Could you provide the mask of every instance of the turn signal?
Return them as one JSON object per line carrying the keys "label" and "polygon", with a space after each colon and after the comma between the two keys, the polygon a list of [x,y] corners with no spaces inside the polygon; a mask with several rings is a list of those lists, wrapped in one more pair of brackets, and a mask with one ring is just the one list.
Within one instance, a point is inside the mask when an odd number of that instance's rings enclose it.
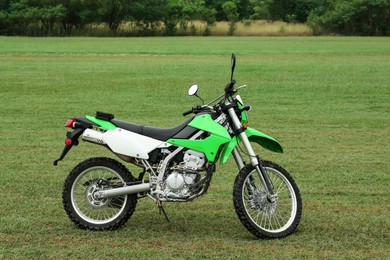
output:
{"label": "turn signal", "polygon": [[67,138],[65,141],[65,143],[68,147],[69,146],[72,144],[72,139],[71,138]]}
{"label": "turn signal", "polygon": [[244,129],[247,129],[248,125],[247,123],[243,123],[242,125]]}

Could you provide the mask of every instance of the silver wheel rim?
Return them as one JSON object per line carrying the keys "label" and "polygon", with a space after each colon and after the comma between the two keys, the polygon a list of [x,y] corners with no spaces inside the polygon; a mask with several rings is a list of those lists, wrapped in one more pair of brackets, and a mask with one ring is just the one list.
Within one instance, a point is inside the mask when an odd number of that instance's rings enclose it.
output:
{"label": "silver wheel rim", "polygon": [[270,180],[273,184],[276,197],[276,201],[272,203],[267,200],[263,186],[256,170],[249,173],[244,182],[244,186],[242,192],[242,196],[245,209],[249,217],[255,225],[261,229],[271,233],[277,233],[282,232],[290,227],[294,220],[297,212],[297,202],[296,195],[292,186],[286,177],[276,169],[268,167],[264,167]]}
{"label": "silver wheel rim", "polygon": [[117,183],[124,183],[123,178],[116,172],[108,167],[96,166],[87,169],[80,174],[73,183],[71,190],[71,200],[73,208],[82,219],[93,224],[105,224],[110,222],[117,218],[124,210],[127,200],[127,196],[119,196],[108,199],[98,199],[94,197],[94,194],[97,190],[97,184],[98,180],[105,179]]}

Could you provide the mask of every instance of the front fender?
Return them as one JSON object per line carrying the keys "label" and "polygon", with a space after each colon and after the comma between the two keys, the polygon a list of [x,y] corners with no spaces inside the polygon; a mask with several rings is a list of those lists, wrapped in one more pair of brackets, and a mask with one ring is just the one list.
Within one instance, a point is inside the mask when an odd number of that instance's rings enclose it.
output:
{"label": "front fender", "polygon": [[[248,127],[245,131],[245,133],[247,136],[250,142],[254,142],[259,144],[260,145],[264,148],[271,151],[279,153],[283,153],[283,149],[276,139],[252,128]],[[225,144],[221,154],[221,158],[220,163],[221,165],[225,164],[236,145],[240,142],[240,138],[234,136],[229,143]]]}

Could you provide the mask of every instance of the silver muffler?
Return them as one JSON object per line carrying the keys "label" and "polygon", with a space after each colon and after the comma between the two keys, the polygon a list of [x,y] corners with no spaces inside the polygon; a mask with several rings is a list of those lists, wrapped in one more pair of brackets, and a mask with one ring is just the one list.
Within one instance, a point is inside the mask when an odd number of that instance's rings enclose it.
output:
{"label": "silver muffler", "polygon": [[111,198],[113,197],[127,195],[132,194],[149,191],[151,188],[149,183],[141,183],[143,184],[139,184],[128,186],[122,187],[105,190],[98,191],[95,193],[95,197],[99,199],[104,198]]}
{"label": "silver muffler", "polygon": [[90,129],[85,129],[85,130],[82,135],[81,138],[86,141],[102,145],[105,145],[106,143],[103,138],[103,132],[98,131]]}

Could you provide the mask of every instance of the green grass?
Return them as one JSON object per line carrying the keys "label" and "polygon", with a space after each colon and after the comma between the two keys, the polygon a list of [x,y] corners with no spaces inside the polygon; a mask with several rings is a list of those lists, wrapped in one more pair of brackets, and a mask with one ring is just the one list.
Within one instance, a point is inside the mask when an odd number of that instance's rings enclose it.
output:
{"label": "green grass", "polygon": [[[305,38],[294,37],[120,38],[16,38],[0,38],[0,189],[1,193],[0,214],[0,258],[181,258],[355,258],[388,258],[390,239],[390,191],[389,187],[390,153],[390,38],[319,37]],[[86,142],[73,149],[59,167],[53,167],[52,162],[60,155],[66,130],[63,126],[68,117],[92,115],[98,110],[114,113],[118,119],[157,126],[173,126],[185,120],[180,114],[199,101],[186,95],[188,86],[195,82],[200,86],[199,94],[208,100],[218,95],[229,80],[230,52],[237,53],[236,81],[249,87],[240,93],[246,103],[254,108],[250,113],[250,125],[278,139],[286,152],[280,156],[256,147],[257,152],[264,158],[278,162],[290,171],[300,188],[303,200],[303,216],[298,230],[289,237],[279,240],[258,240],[243,228],[235,214],[232,202],[232,187],[237,170],[232,162],[217,169],[208,194],[190,203],[164,204],[172,222],[167,223],[149,199],[140,200],[135,214],[123,228],[114,232],[89,232],[75,228],[62,209],[61,194],[63,182],[68,172],[80,161],[92,156],[110,156],[109,152]],[[137,173],[135,166],[129,168]]]}

